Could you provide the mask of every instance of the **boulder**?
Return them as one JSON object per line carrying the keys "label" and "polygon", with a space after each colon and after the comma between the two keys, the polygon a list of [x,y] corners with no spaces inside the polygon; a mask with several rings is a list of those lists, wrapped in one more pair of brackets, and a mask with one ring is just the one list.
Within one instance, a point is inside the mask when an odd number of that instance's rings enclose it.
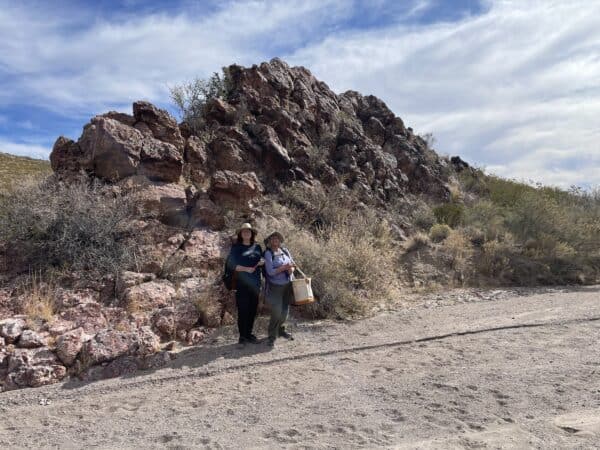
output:
{"label": "boulder", "polygon": [[26,387],[36,387],[56,382],[60,380],[66,376],[67,372],[66,368],[60,364],[55,354],[46,347],[31,349],[16,349],[8,358],[7,375],[5,379],[4,389],[8,390]]}
{"label": "boulder", "polygon": [[225,170],[218,171],[212,176],[209,194],[212,200],[218,203],[222,203],[228,206],[235,207],[247,207],[249,201],[259,196],[263,191],[263,187],[258,178],[254,172],[248,172],[240,174],[230,171]]}
{"label": "boulder", "polygon": [[140,154],[143,146],[144,136],[137,130],[113,119],[97,116],[85,127],[83,133],[78,142],[79,146],[83,151],[91,159],[90,164],[95,175],[106,180],[114,182],[136,173],[140,160]]}
{"label": "boulder", "polygon": [[132,183],[137,183],[137,187],[132,187],[133,192],[132,195],[138,214],[148,218],[156,218],[167,225],[174,226],[186,226],[188,221],[186,192],[184,187],[178,184],[170,183],[155,183],[138,179]]}
{"label": "boulder", "polygon": [[172,182],[177,182],[182,174],[183,166],[183,161],[182,152],[172,144],[152,138],[146,138],[143,142],[140,154],[141,161],[137,173],[146,176],[151,180],[155,181]]}
{"label": "boulder", "polygon": [[59,314],[59,318],[66,322],[70,322],[74,328],[82,327],[87,334],[93,334],[107,327],[108,323],[103,313],[103,307],[98,303],[94,302],[90,303],[81,304],[63,311]]}
{"label": "boulder", "polygon": [[117,295],[120,299],[127,289],[141,284],[147,282],[153,281],[156,279],[156,275],[152,273],[141,273],[129,271],[124,271],[119,274],[116,283],[116,289]]}
{"label": "boulder", "polygon": [[282,145],[276,132],[270,125],[256,123],[248,125],[248,130],[255,138],[263,151],[261,161],[264,165],[264,169],[275,174],[287,171],[291,166],[291,159],[287,151]]}
{"label": "boulder", "polygon": [[175,305],[157,310],[153,315],[151,321],[154,329],[165,339],[172,339],[177,337],[180,332],[184,332],[184,340],[187,332],[197,324],[201,317],[200,311],[192,299],[179,299]]}
{"label": "boulder", "polygon": [[234,125],[236,121],[236,115],[237,117],[236,109],[224,100],[219,98],[212,98],[206,102],[203,113],[206,121],[208,123],[215,121],[223,125]]}
{"label": "boulder", "polygon": [[223,264],[224,252],[224,242],[222,236],[217,232],[206,230],[194,230],[183,244],[181,250],[187,262],[190,266],[207,270],[221,270]]}
{"label": "boulder", "polygon": [[124,292],[123,299],[123,304],[126,309],[131,312],[142,311],[151,311],[158,308],[162,308],[171,305],[176,294],[176,291],[170,282],[166,280],[160,280],[158,281],[151,281],[127,288]]}
{"label": "boulder", "polygon": [[3,337],[8,344],[15,343],[21,335],[26,326],[25,320],[18,318],[11,318],[0,321],[0,337]]}
{"label": "boulder", "polygon": [[105,330],[97,334],[90,340],[84,343],[78,357],[81,362],[83,367],[89,367],[101,363],[113,360],[121,356],[148,356],[158,351],[160,347],[160,339],[147,327],[142,327],[138,332],[122,332],[115,330]]}
{"label": "boulder", "polygon": [[208,227],[214,230],[219,230],[223,229],[225,225],[225,221],[222,209],[214,202],[210,198],[208,194],[203,193],[198,195],[193,199],[190,214],[189,225],[191,228]]}
{"label": "boulder", "polygon": [[50,161],[52,169],[59,177],[68,179],[74,177],[81,172],[92,169],[91,161],[89,157],[76,142],[61,135],[55,142],[50,156]]}
{"label": "boulder", "polygon": [[56,354],[65,366],[69,367],[74,363],[84,343],[92,338],[90,335],[86,334],[84,329],[80,327],[65,333],[59,336],[56,341]]}
{"label": "boulder", "polygon": [[244,158],[245,154],[236,141],[226,138],[224,139],[215,139],[210,145],[212,160],[217,170],[230,170],[236,172],[242,172],[247,171],[250,167],[251,163]]}
{"label": "boulder", "polygon": [[167,111],[158,108],[148,102],[142,101],[138,101],[133,103],[133,111],[136,121],[145,123],[152,132],[154,138],[173,145],[179,152],[183,151],[184,145],[184,141],[176,121]]}
{"label": "boulder", "polygon": [[45,339],[39,334],[34,331],[30,330],[24,330],[21,335],[18,341],[18,347],[23,348],[33,348],[42,347],[46,345]]}

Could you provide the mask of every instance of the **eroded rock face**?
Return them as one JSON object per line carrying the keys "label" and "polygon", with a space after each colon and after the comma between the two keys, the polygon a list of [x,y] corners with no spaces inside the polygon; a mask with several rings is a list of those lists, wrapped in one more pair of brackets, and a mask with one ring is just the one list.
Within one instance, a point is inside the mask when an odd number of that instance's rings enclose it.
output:
{"label": "eroded rock face", "polygon": [[148,102],[142,101],[138,101],[133,104],[133,110],[134,116],[137,122],[141,122],[145,124],[151,132],[154,138],[160,141],[173,145],[179,152],[183,151],[184,141],[179,129],[177,122],[171,117],[169,113],[164,110],[158,108]]}

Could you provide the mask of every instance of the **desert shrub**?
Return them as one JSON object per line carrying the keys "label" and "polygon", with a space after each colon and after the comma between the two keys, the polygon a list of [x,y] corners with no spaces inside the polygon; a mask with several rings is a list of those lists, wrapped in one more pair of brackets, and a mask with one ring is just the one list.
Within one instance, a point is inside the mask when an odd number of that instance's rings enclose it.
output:
{"label": "desert shrub", "polygon": [[453,228],[454,228],[461,224],[463,219],[464,211],[464,205],[462,204],[452,202],[439,205],[433,209],[434,216],[435,216],[438,223],[445,224]]}
{"label": "desert shrub", "polygon": [[429,237],[426,233],[418,232],[413,235],[409,237],[409,238],[404,244],[404,249],[408,252],[412,252],[417,251],[427,246],[431,243]]}
{"label": "desert shrub", "polygon": [[0,240],[7,254],[15,258],[14,266],[42,273],[58,268],[79,271],[88,271],[98,274],[114,273],[131,266],[134,257],[135,243],[131,240],[125,239],[120,227],[133,216],[133,209],[130,201],[122,196],[105,191],[100,183],[81,181],[67,184],[49,178],[43,181],[28,180],[22,182],[15,190],[0,196]]}
{"label": "desert shrub", "polygon": [[486,242],[483,246],[483,253],[478,263],[479,271],[485,275],[493,277],[500,277],[510,270],[510,257],[513,252],[514,254],[514,242],[509,238],[502,241],[496,239]]}
{"label": "desert shrub", "polygon": [[474,251],[469,238],[462,230],[454,230],[448,229],[448,236],[443,240],[442,248],[446,254],[450,257],[450,262],[451,266],[456,272],[460,281],[464,282],[468,271],[471,265],[471,258],[473,255]]}
{"label": "desert shrub", "polygon": [[465,208],[463,223],[468,227],[480,230],[483,235],[484,241],[496,239],[506,232],[505,223],[505,212],[501,207],[486,199],[482,199]]}
{"label": "desert shrub", "polygon": [[[316,317],[345,318],[363,315],[369,310],[373,301],[378,303],[389,297],[390,290],[395,284],[395,260],[389,227],[385,221],[379,221],[372,213],[355,217],[349,217],[334,226],[323,227],[314,232],[297,226],[289,221],[278,220],[277,227],[286,237],[286,244],[302,271],[312,278],[314,293],[318,298],[318,302],[305,308]],[[275,227],[263,218],[258,225],[261,234]]]}
{"label": "desert shrub", "polygon": [[451,229],[448,225],[444,224],[434,224],[429,231],[429,236],[432,241],[438,243],[446,239],[450,235]]}
{"label": "desert shrub", "polygon": [[431,207],[427,203],[423,202],[419,202],[412,211],[410,215],[410,221],[418,228],[422,230],[428,230],[436,223],[436,218]]}
{"label": "desert shrub", "polygon": [[170,93],[171,99],[178,109],[183,122],[187,123],[196,134],[200,134],[205,125],[203,117],[205,105],[210,99],[217,98],[227,99],[231,89],[230,78],[226,69],[223,69],[222,76],[216,72],[208,79],[196,78],[194,80],[177,85],[170,88]]}
{"label": "desert shrub", "polygon": [[348,191],[342,184],[330,187],[321,187],[319,186],[309,187],[302,183],[294,183],[285,187],[282,191],[282,199],[284,204],[293,210],[296,223],[313,229],[335,225],[339,223],[344,223],[351,215],[355,213],[358,202]]}

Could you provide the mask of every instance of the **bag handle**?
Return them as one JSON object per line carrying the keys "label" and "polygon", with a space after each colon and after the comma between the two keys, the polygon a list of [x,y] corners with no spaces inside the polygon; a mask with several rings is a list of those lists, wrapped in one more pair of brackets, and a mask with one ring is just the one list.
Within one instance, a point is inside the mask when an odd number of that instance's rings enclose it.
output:
{"label": "bag handle", "polygon": [[307,278],[308,278],[301,269],[297,266],[295,266],[295,270],[299,272],[302,276],[302,277],[306,279]]}

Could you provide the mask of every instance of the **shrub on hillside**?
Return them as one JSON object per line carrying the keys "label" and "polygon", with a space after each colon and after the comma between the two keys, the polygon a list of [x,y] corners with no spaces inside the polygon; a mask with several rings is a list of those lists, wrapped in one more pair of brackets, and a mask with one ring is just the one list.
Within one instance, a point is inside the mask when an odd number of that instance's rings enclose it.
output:
{"label": "shrub on hillside", "polygon": [[81,271],[89,271],[100,274],[113,273],[131,265],[133,261],[135,248],[132,242],[124,238],[119,229],[128,219],[133,218],[133,208],[128,200],[105,191],[101,184],[82,181],[66,184],[57,181],[52,177],[43,181],[27,180],[11,191],[0,196],[0,241],[7,255],[11,256],[14,267],[46,273],[49,269],[67,269]]}
{"label": "shrub on hillside", "polygon": [[434,224],[429,231],[429,236],[432,241],[438,243],[446,239],[450,235],[451,229],[448,225],[444,224]]}
{"label": "shrub on hillside", "polygon": [[445,224],[453,228],[454,228],[461,224],[463,219],[464,213],[464,204],[451,202],[439,205],[433,209],[434,215],[438,223]]}

